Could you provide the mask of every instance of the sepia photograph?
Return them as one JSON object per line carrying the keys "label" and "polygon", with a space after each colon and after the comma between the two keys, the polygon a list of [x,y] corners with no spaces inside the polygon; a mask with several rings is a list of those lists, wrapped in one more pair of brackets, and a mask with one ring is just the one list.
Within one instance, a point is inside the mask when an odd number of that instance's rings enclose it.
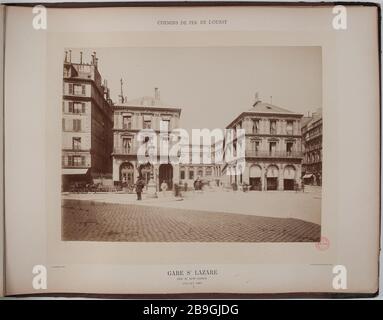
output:
{"label": "sepia photograph", "polygon": [[63,65],[62,135],[62,240],[77,241],[189,242],[319,242],[321,234],[322,133],[321,47],[260,47],[192,48],[139,48],[65,49]]}
{"label": "sepia photograph", "polygon": [[[106,6],[102,4],[78,6],[71,4],[3,6],[3,25],[3,97],[3,198],[2,241],[0,295],[25,298],[31,295],[46,297],[155,299],[212,298],[338,298],[373,297],[379,289],[381,150],[381,132],[379,7],[347,4],[279,4],[202,5],[198,3],[130,5],[123,3]],[[148,304],[137,315],[155,315],[157,309]]]}

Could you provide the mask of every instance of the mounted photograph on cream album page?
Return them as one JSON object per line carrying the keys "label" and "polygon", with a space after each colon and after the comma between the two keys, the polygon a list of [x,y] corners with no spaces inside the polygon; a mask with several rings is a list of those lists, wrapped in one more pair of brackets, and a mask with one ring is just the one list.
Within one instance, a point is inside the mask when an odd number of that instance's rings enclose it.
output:
{"label": "mounted photograph on cream album page", "polygon": [[380,222],[380,86],[378,5],[327,5],[316,6],[251,5],[247,6],[181,6],[115,7],[5,6],[4,99],[5,295],[34,294],[159,294],[255,294],[373,296],[378,292]]}

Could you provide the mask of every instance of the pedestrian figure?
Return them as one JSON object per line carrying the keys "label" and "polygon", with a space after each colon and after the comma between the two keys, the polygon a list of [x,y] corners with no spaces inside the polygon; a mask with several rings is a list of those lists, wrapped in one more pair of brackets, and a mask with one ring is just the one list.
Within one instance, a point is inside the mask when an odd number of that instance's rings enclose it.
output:
{"label": "pedestrian figure", "polygon": [[143,177],[139,176],[136,182],[136,186],[137,200],[142,200],[142,196],[141,196],[143,188],[144,188],[145,184],[145,183],[142,178]]}
{"label": "pedestrian figure", "polygon": [[168,188],[168,186],[165,180],[164,180],[161,185],[161,190],[164,195],[167,190]]}
{"label": "pedestrian figure", "polygon": [[194,189],[197,190],[201,190],[202,188],[202,182],[201,182],[199,177],[197,177],[197,178],[194,182]]}

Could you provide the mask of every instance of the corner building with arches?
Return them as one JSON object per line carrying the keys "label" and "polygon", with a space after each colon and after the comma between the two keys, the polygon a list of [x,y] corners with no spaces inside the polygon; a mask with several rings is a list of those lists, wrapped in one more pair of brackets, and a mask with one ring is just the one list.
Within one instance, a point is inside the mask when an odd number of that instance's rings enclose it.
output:
{"label": "corner building with arches", "polygon": [[303,155],[302,150],[301,120],[303,115],[260,101],[256,95],[256,100],[250,109],[242,113],[231,122],[226,128],[229,129],[244,129],[246,142],[245,153],[245,168],[235,175],[228,175],[226,174],[229,169],[233,170],[235,163],[225,165],[222,169],[223,178],[226,184],[248,184],[251,191],[293,190],[301,186],[302,164]]}

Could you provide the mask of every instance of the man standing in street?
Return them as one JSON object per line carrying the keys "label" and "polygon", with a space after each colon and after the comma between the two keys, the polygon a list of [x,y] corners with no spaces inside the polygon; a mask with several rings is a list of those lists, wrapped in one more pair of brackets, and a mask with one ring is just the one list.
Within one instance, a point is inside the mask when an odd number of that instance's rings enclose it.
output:
{"label": "man standing in street", "polygon": [[137,200],[142,200],[142,195],[141,197],[142,191],[143,189],[145,184],[141,176],[139,176],[136,182],[136,186]]}

